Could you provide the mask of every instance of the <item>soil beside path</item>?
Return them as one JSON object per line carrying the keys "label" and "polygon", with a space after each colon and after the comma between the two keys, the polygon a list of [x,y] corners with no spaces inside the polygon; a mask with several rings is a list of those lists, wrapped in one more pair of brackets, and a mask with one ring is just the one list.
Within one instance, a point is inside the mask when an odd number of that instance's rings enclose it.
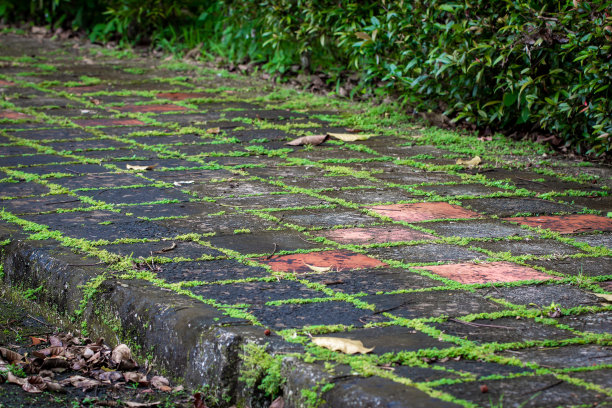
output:
{"label": "soil beside path", "polygon": [[[129,52],[70,42],[57,42],[5,33],[0,35],[0,241],[3,285],[71,319],[90,338],[104,337],[112,346],[125,342],[139,359],[206,395],[206,406],[277,407],[588,407],[612,405],[612,197],[612,169],[608,166],[556,158],[545,146],[508,140],[499,135],[485,138],[419,126],[392,106],[375,106],[316,96],[183,61],[141,57]],[[321,136],[294,143],[286,143],[305,136]]]}

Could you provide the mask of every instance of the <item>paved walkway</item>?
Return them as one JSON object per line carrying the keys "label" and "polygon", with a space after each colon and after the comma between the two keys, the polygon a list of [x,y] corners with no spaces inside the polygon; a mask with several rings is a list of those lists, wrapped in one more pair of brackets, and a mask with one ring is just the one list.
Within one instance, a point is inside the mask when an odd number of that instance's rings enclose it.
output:
{"label": "paved walkway", "polygon": [[[287,406],[326,406],[451,407],[533,407],[604,406],[612,401],[611,309],[612,265],[611,168],[555,159],[541,146],[420,128],[392,110],[322,98],[182,62],[148,59],[98,47],[72,45],[4,34],[0,38],[0,231],[4,239],[4,281],[77,318],[77,323],[92,334],[103,332],[140,346],[143,354],[218,397],[222,404],[250,404],[279,394],[278,381]],[[372,353],[349,355],[316,346],[310,336],[360,340]],[[357,134],[355,142],[332,136],[319,146],[290,146],[285,143],[302,135]]]}

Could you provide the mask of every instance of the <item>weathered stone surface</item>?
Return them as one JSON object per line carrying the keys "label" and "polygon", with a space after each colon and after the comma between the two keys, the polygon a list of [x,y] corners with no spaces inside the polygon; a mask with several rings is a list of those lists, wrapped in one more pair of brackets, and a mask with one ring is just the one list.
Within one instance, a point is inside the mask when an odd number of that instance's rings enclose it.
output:
{"label": "weathered stone surface", "polygon": [[[341,407],[552,406],[602,406],[609,401],[610,310],[602,295],[612,293],[610,226],[610,168],[595,162],[589,168],[550,154],[545,162],[533,152],[546,148],[507,140],[482,141],[467,132],[460,136],[473,144],[474,153],[434,132],[422,133],[413,122],[390,121],[366,105],[345,106],[350,102],[281,90],[260,79],[218,72],[194,62],[178,73],[175,66],[125,52],[119,60],[113,51],[82,43],[63,46],[54,41],[24,37],[0,33],[0,97],[0,251],[2,284],[60,312],[88,329],[90,337],[129,343],[170,374],[206,391],[224,407],[266,408],[273,399],[259,385],[277,383],[288,407],[322,406]],[[314,345],[309,335],[357,340],[374,349],[371,354],[349,356]],[[285,143],[300,136],[333,133],[359,134],[356,123],[374,133],[369,139],[350,142],[329,139],[319,146],[289,146]],[[478,153],[484,162],[475,168],[456,166],[456,158],[471,158]],[[38,63],[52,64],[57,70],[41,70]]]}

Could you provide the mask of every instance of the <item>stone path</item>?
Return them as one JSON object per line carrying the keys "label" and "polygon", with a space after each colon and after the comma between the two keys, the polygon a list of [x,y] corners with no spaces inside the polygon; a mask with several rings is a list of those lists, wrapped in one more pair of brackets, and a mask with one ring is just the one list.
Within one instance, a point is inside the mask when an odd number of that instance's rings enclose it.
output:
{"label": "stone path", "polygon": [[[543,146],[507,141],[498,135],[490,140],[417,126],[393,110],[317,97],[189,63],[140,57],[126,52],[4,34],[0,36],[0,213],[5,282],[69,315],[87,331],[139,345],[142,354],[194,385],[203,386],[223,404],[256,404],[282,392],[287,406],[490,407],[604,406],[612,401],[611,305],[601,295],[612,293],[612,208],[610,167],[552,159]],[[348,355],[313,345],[310,335],[360,340],[372,353]],[[369,139],[346,142],[331,137],[320,146],[289,146],[285,143],[301,135],[334,133],[373,134]],[[455,163],[477,155],[483,160],[476,167]]]}

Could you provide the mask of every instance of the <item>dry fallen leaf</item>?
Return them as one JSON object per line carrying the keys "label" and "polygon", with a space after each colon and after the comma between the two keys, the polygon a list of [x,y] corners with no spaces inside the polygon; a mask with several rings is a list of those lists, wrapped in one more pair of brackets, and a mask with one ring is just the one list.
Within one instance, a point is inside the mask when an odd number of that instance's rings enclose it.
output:
{"label": "dry fallen leaf", "polygon": [[150,383],[153,388],[156,388],[164,392],[168,392],[172,390],[172,389],[169,385],[169,380],[164,377],[160,376],[155,376],[151,378]]}
{"label": "dry fallen leaf", "polygon": [[130,348],[125,344],[121,344],[119,345],[113,349],[111,356],[111,361],[117,365],[119,365],[122,361],[127,360],[132,358],[132,356]]}
{"label": "dry fallen leaf", "polygon": [[160,401],[148,403],[133,402],[129,401],[125,401],[124,404],[126,406],[132,408],[151,407],[157,406],[161,403]]}
{"label": "dry fallen leaf", "polygon": [[23,356],[11,350],[1,347],[0,348],[0,356],[10,364],[13,364],[22,360]]}
{"label": "dry fallen leaf", "polygon": [[152,170],[154,169],[156,165],[133,165],[127,164],[126,167],[129,170],[145,171]]}
{"label": "dry fallen leaf", "polygon": [[207,408],[206,404],[205,403],[202,398],[202,394],[198,392],[194,394],[193,393],[194,401],[194,408]]}
{"label": "dry fallen leaf", "polygon": [[471,168],[480,164],[482,160],[479,156],[475,156],[475,157],[469,160],[467,160],[457,159],[456,164],[459,165],[463,165],[467,166]]}
{"label": "dry fallen leaf", "polygon": [[140,385],[147,385],[150,383],[148,382],[146,374],[141,373],[137,372],[124,372],[123,375],[125,381],[128,382],[137,383]]}
{"label": "dry fallen leaf", "polygon": [[304,265],[308,267],[310,269],[315,272],[322,273],[327,272],[331,270],[331,266],[327,267],[320,267],[304,263]]}
{"label": "dry fallen leaf", "polygon": [[366,348],[361,341],[342,338],[330,337],[313,337],[312,342],[317,345],[334,351],[340,351],[347,354],[354,354],[358,353],[365,354],[371,352],[375,348]]}
{"label": "dry fallen leaf", "polygon": [[7,382],[10,383],[22,386],[25,384],[26,380],[25,378],[15,377],[17,376],[13,375],[9,370],[6,375],[7,375]]}
{"label": "dry fallen leaf", "polygon": [[40,393],[46,388],[46,384],[42,377],[38,376],[32,376],[27,378],[22,387],[23,390],[29,393]]}
{"label": "dry fallen leaf", "polygon": [[206,130],[206,133],[211,134],[219,134],[221,131],[219,127],[214,127],[216,128],[210,128]]}
{"label": "dry fallen leaf", "polygon": [[612,303],[612,295],[610,294],[604,294],[594,293],[592,294],[603,300],[609,303]]}
{"label": "dry fallen leaf", "polygon": [[46,389],[47,389],[54,392],[65,393],[66,391],[64,387],[58,383],[53,381],[46,381],[48,380],[45,381],[46,385]]}
{"label": "dry fallen leaf", "polygon": [[355,141],[366,140],[375,135],[371,134],[366,134],[334,133],[327,133],[327,136],[333,137],[340,140],[347,142],[351,142]]}
{"label": "dry fallen leaf", "polygon": [[279,396],[273,401],[269,407],[270,408],[284,408],[285,405],[283,397]]}
{"label": "dry fallen leaf", "polygon": [[40,345],[42,342],[46,342],[46,339],[44,338],[32,336],[30,336],[32,343],[29,347],[34,346]]}
{"label": "dry fallen leaf", "polygon": [[318,145],[322,143],[327,139],[328,135],[312,135],[308,136],[305,136],[297,138],[291,141],[286,143],[286,145],[296,146],[309,145]]}

